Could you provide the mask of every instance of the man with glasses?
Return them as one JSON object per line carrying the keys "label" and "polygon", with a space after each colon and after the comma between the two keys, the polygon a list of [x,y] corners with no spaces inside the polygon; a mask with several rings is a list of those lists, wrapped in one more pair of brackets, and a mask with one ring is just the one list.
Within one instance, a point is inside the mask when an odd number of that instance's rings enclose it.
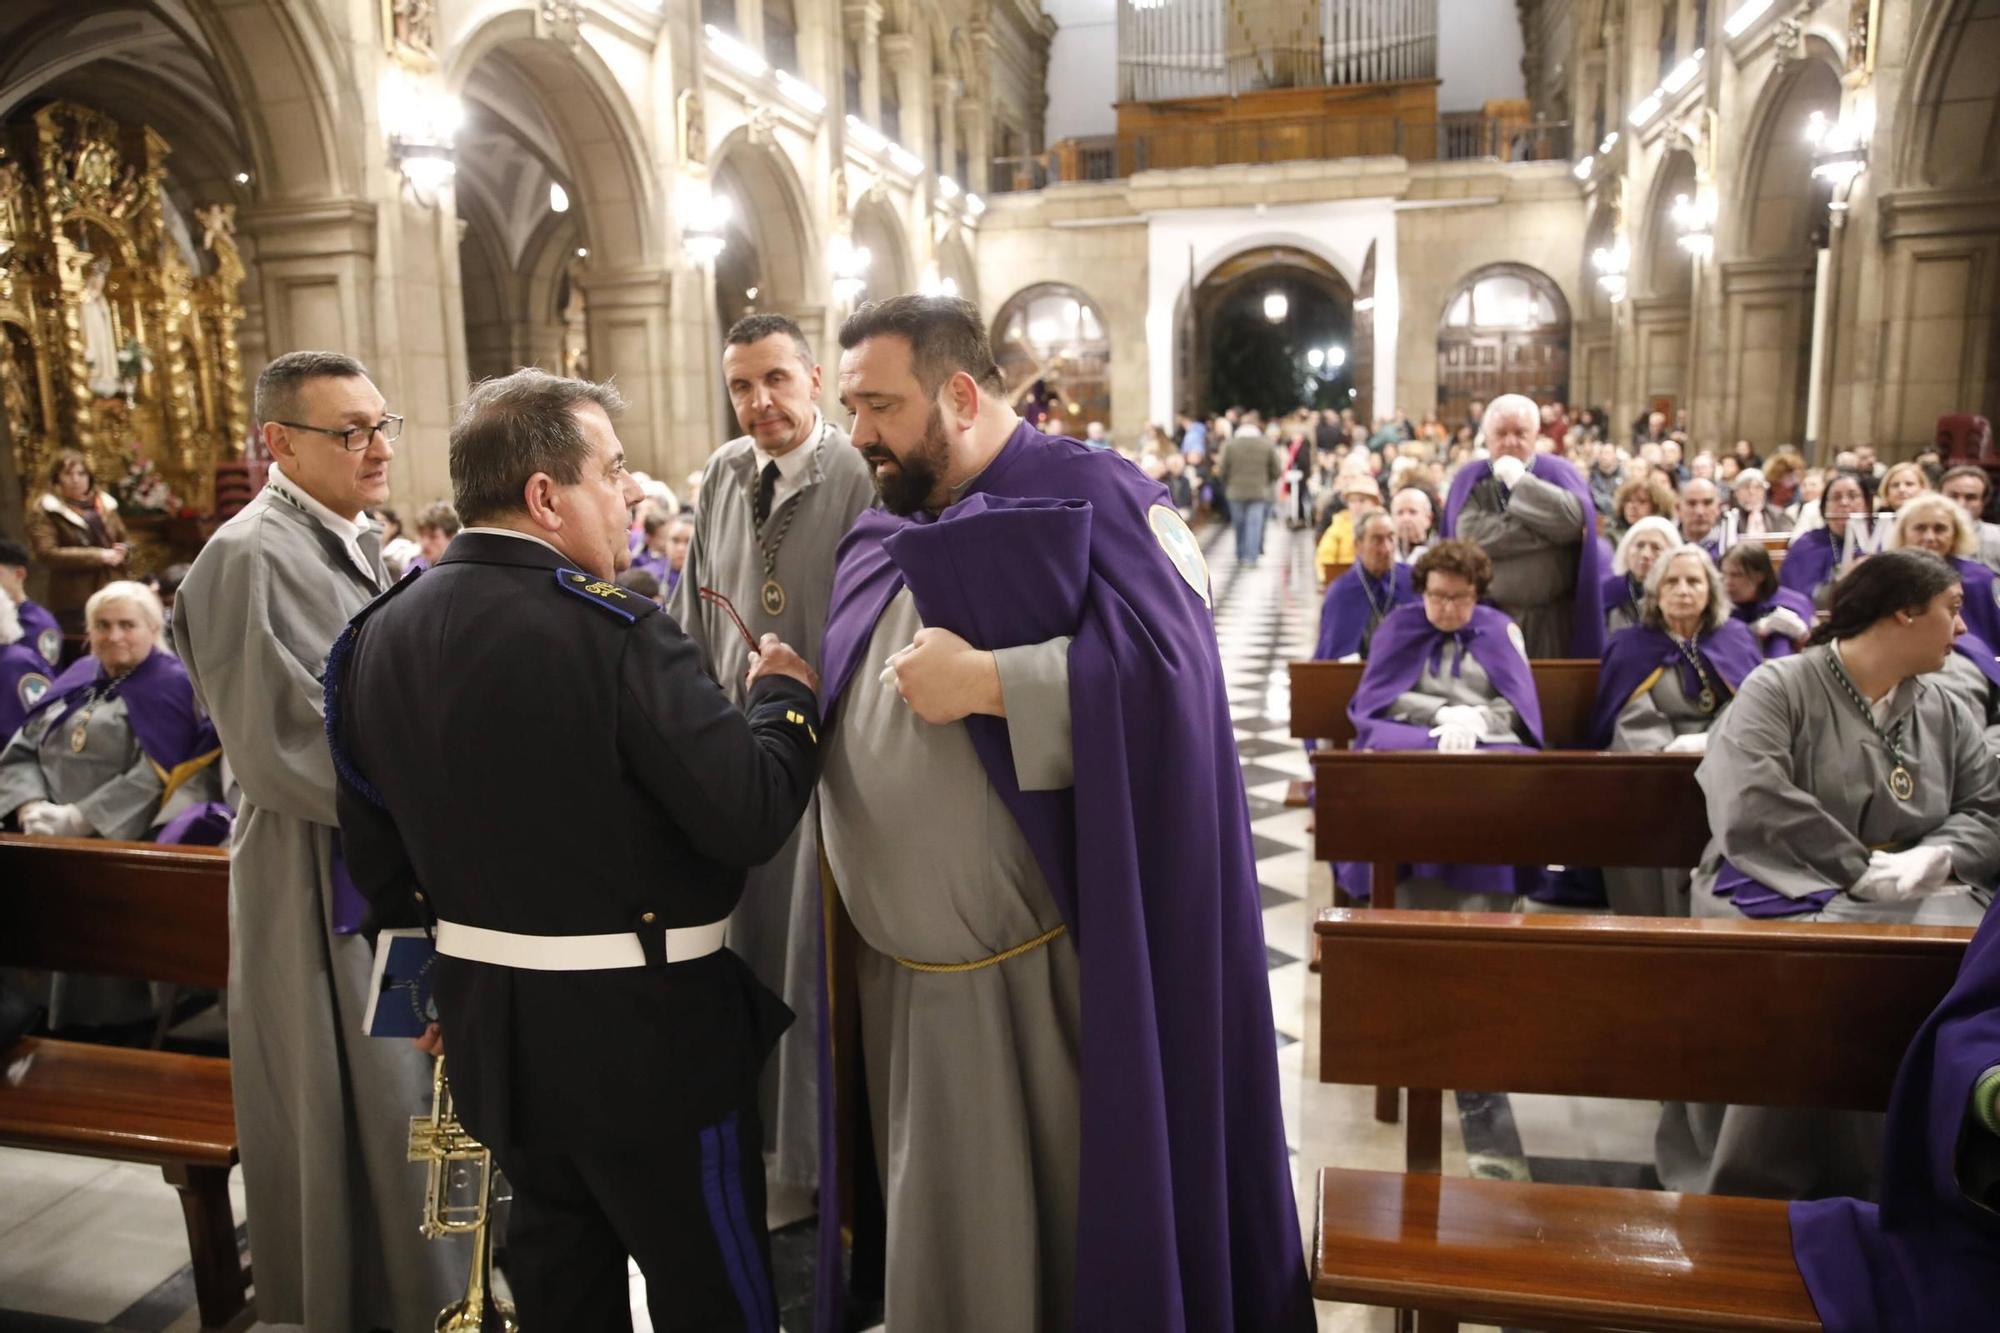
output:
{"label": "man with glasses", "polygon": [[204,547],[176,598],[173,632],[177,650],[218,730],[241,792],[231,854],[230,1048],[260,1322],[324,1329],[429,1328],[439,1308],[461,1294],[471,1255],[463,1241],[424,1242],[416,1236],[424,1176],[407,1165],[407,1119],[427,1105],[432,1061],[406,1043],[363,1036],[373,953],[359,931],[365,906],[345,872],[337,830],[335,774],[324,734],[321,682],[330,645],[348,620],[389,585],[381,558],[382,529],[365,512],[388,499],[388,468],[402,427],[359,362],[339,353],[304,351],[280,355],[258,377],[254,408],[273,464],[266,487]]}

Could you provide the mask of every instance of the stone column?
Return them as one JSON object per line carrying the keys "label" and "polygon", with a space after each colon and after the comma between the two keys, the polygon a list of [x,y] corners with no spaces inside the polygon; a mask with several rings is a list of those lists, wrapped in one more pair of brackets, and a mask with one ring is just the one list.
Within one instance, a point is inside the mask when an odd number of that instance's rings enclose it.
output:
{"label": "stone column", "polygon": [[990,165],[991,159],[989,107],[983,99],[968,95],[958,101],[958,113],[962,120],[967,160],[967,179],[958,182],[965,190],[983,193],[989,186]]}
{"label": "stone column", "polygon": [[696,397],[675,392],[682,386],[669,383],[674,368],[683,364],[680,353],[693,349],[677,346],[671,326],[675,276],[660,268],[634,268],[580,274],[580,284],[585,295],[591,378],[615,379],[628,407],[617,428],[633,468],[675,479],[670,414],[677,402],[692,405]]}
{"label": "stone column", "polygon": [[888,63],[888,76],[896,81],[900,120],[900,141],[908,150],[928,160],[928,145],[931,139],[930,117],[916,40],[910,34],[890,34],[880,37],[880,48]]}
{"label": "stone column", "polygon": [[860,67],[862,119],[873,127],[880,124],[880,54],[883,41],[880,31],[882,10],[879,4],[867,0],[863,3],[847,3],[842,10],[848,40],[856,44]]}
{"label": "stone column", "polygon": [[934,168],[942,175],[955,175],[957,142],[956,113],[959,97],[958,82],[946,74],[934,74],[932,81],[936,122],[939,138]]}
{"label": "stone column", "polygon": [[[263,314],[263,343],[267,356],[308,348],[339,350],[369,362],[375,357],[373,305],[377,241],[375,205],[359,200],[328,200],[311,203],[265,205],[245,212],[240,227],[254,245],[257,261],[251,273],[260,290],[253,294]],[[246,375],[261,368],[245,362]]]}

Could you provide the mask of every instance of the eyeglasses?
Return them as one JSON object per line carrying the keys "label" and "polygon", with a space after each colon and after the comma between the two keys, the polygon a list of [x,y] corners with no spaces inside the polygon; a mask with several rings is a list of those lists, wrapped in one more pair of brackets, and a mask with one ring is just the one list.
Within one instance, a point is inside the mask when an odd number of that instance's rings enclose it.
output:
{"label": "eyeglasses", "polygon": [[1424,601],[1446,606],[1469,605],[1476,601],[1476,594],[1470,591],[1451,594],[1426,590],[1421,595]]}
{"label": "eyeglasses", "polygon": [[292,429],[308,431],[328,436],[340,441],[342,448],[349,452],[356,452],[367,448],[378,432],[385,442],[394,443],[399,439],[404,423],[404,417],[392,414],[369,426],[355,426],[340,430],[287,421],[278,421],[273,423]]}

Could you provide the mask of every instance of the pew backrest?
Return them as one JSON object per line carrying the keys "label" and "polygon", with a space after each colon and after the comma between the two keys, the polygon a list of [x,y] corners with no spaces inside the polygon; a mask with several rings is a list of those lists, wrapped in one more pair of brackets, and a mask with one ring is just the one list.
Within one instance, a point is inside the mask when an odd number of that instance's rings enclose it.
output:
{"label": "pew backrest", "polygon": [[227,986],[229,942],[228,897],[229,858],[226,849],[90,839],[45,838],[0,833],[0,965],[95,973],[215,989]]}
{"label": "pew backrest", "polygon": [[1353,862],[1684,867],[1698,865],[1708,840],[1706,806],[1695,776],[1699,755],[1572,752],[1446,754],[1429,751],[1319,751],[1312,758],[1316,794],[1315,853],[1322,859]]}
{"label": "pew backrest", "polygon": [[[1352,744],[1355,732],[1347,712],[1366,664],[1300,660],[1289,664],[1292,706],[1292,736],[1327,741],[1343,746]],[[1587,744],[1590,717],[1595,701],[1599,664],[1596,659],[1551,659],[1532,662],[1531,669],[1541,706],[1545,741],[1553,749],[1573,748]]]}

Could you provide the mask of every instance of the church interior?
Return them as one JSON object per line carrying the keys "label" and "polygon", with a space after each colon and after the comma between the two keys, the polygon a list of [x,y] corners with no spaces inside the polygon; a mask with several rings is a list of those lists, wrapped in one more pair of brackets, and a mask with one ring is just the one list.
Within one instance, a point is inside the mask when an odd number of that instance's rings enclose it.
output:
{"label": "church interior", "polygon": [[[2000,624],[2000,451],[2000,0],[58,0],[8,0],[0,6],[0,601],[56,611],[41,673],[21,676],[9,758],[34,753],[43,698],[100,649],[92,591],[114,576],[150,586],[156,652],[175,651],[174,585],[278,475],[255,387],[277,357],[317,349],[354,357],[384,401],[395,579],[454,500],[453,428],[473,387],[525,368],[615,385],[625,463],[646,488],[631,551],[701,527],[721,446],[755,430],[726,366],[740,321],[782,316],[823,371],[808,412],[848,430],[843,323],[906,294],[969,302],[990,344],[998,402],[1043,431],[1125,456],[1197,541],[1253,867],[1293,1213],[1318,1330],[1965,1328],[1906,1311],[1841,1323],[1796,1238],[1800,1207],[1833,1196],[1900,1198],[1889,1184],[1690,1186],[1666,1140],[1675,1107],[1868,1118],[1868,1136],[1909,1128],[1906,1053],[1973,1013],[1992,1115],[2000,1118],[2000,996],[1982,918],[2000,869],[2000,658],[1975,637]],[[225,850],[32,822],[0,762],[0,1147],[0,1333],[177,1333],[293,1326],[259,1309],[257,1199],[245,1190],[231,1088],[239,894]],[[1991,825],[1992,869],[1947,860],[1959,913],[1759,920],[1742,894],[1702,921],[1715,874],[1764,874],[1725,835],[1721,734],[1752,683],[1842,637],[1838,587],[1893,547],[1928,547],[1918,511],[1943,510],[1958,647],[1991,781],[1952,812]],[[1465,725],[1397,711],[1446,675],[1435,652],[1368,718],[1381,589],[1475,658],[1434,611],[1440,579],[1508,619],[1536,705]],[[772,1330],[824,1333],[825,1231],[850,1230],[853,1330],[1062,1333],[1063,1319],[930,1321],[868,1306],[860,1228],[775,1167],[767,1201]],[[1481,487],[1499,485],[1495,522],[1533,523],[1513,477],[1546,475],[1559,466],[1585,516],[1555,593],[1592,648],[1543,654],[1506,569],[1518,548],[1471,535]],[[1938,1250],[2000,1312],[2000,1170]],[[1704,600],[1755,633],[1747,677],[1673,617],[1667,587],[1692,551]],[[147,984],[137,1018],[65,1031],[47,978],[88,974]],[[1624,627],[1677,646],[1634,693],[1604,702]],[[479,1303],[510,1292],[503,1182],[469,1279]],[[64,513],[113,569],[65,604],[74,571],[42,544]],[[1520,870],[1521,893],[1430,911],[1452,868]],[[1902,781],[1930,782],[1934,734],[1904,759],[1875,692],[1857,704]],[[1661,742],[1629,745],[1630,708],[1665,673]],[[1540,410],[1519,461],[1502,448],[1503,399]],[[1652,911],[1622,906],[1620,874],[1677,882]],[[1814,528],[1829,568],[1783,603]],[[661,1307],[635,1260],[628,1275],[633,1328]],[[1527,889],[1527,874],[1595,882],[1595,899]],[[1344,584],[1367,628],[1330,650]],[[1864,859],[1922,843],[1845,829]],[[422,1120],[429,1106],[347,1104],[346,1115]],[[448,1178],[483,1151],[448,1154],[435,1127],[426,1152]],[[326,1281],[389,1282],[365,1260],[343,1258]],[[388,1247],[432,1245],[417,1214]],[[1367,739],[1391,715],[1414,747]],[[658,602],[682,569],[659,546]],[[1186,700],[1162,699],[1160,727],[1186,723]],[[1167,780],[1147,801],[1200,800]],[[93,492],[63,490],[77,459]]]}

